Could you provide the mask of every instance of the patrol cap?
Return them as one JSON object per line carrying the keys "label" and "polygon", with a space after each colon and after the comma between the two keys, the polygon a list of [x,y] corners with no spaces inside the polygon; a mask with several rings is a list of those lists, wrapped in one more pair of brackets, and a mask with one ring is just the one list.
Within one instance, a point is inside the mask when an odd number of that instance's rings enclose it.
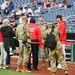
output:
{"label": "patrol cap", "polygon": [[48,22],[47,25],[52,26],[55,24],[51,22]]}
{"label": "patrol cap", "polygon": [[45,20],[43,18],[39,18],[38,21],[40,22]]}
{"label": "patrol cap", "polygon": [[23,20],[27,20],[28,22],[28,18],[26,16],[22,16],[21,19]]}
{"label": "patrol cap", "polygon": [[48,21],[47,26],[54,27],[55,26],[54,23],[50,22],[49,23]]}

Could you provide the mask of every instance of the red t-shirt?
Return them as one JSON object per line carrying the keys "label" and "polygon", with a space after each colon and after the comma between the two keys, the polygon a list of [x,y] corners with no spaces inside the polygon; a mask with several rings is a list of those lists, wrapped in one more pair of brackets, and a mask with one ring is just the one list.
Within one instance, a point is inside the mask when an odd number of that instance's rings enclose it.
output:
{"label": "red t-shirt", "polygon": [[1,31],[0,32],[0,42],[3,42],[3,37]]}
{"label": "red t-shirt", "polygon": [[60,32],[61,33],[60,38],[61,43],[65,43],[66,41],[66,36],[67,38],[66,31],[66,25],[65,21],[61,20],[58,24],[58,28]]}

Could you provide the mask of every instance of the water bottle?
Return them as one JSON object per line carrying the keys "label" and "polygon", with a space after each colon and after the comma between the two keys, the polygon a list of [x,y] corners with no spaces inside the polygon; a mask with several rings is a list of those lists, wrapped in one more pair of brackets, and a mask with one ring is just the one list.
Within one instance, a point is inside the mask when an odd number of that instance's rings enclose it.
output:
{"label": "water bottle", "polygon": [[9,49],[10,55],[13,55],[13,51],[11,46]]}

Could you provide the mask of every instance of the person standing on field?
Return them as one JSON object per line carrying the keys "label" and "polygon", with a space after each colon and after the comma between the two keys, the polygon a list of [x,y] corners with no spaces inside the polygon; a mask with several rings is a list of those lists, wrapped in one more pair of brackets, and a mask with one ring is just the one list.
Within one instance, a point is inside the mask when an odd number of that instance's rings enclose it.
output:
{"label": "person standing on field", "polygon": [[21,24],[17,26],[16,31],[16,37],[19,42],[19,46],[20,52],[18,59],[17,66],[17,70],[15,71],[20,71],[20,65],[23,65],[23,69],[22,72],[27,72],[29,73],[32,72],[27,70],[27,66],[29,61],[29,57],[30,55],[31,49],[26,47],[25,44],[24,45],[22,41],[25,39],[27,42],[30,42],[30,31],[28,26],[28,22],[27,24],[28,20],[27,17],[23,16],[22,19],[22,23]]}
{"label": "person standing on field", "polygon": [[[40,47],[42,60],[43,64],[42,66],[46,66],[46,54],[45,51],[46,53],[45,49],[46,49],[44,45],[41,45]],[[44,24],[44,22],[43,18],[39,18],[38,21],[39,19],[39,27],[41,31],[42,34],[47,28],[46,24]],[[42,38],[43,43],[44,41],[44,39]]]}
{"label": "person standing on field", "polygon": [[[51,69],[51,75],[55,75],[56,73],[57,68],[56,65],[56,60],[58,57],[59,62],[60,60],[61,66],[65,74],[66,75],[68,75],[68,70],[67,65],[64,59],[64,54],[62,50],[62,45],[59,38],[60,34],[60,31],[55,27],[53,23],[51,25],[54,27],[50,28],[52,27],[48,28],[44,33],[43,31],[43,38],[46,42],[46,37],[49,33],[50,35],[50,33],[53,29],[52,35],[53,33],[55,35],[55,39],[57,42],[56,46],[53,50],[50,48],[48,48],[49,52],[50,63]],[[50,40],[50,39],[49,38],[49,40]]]}

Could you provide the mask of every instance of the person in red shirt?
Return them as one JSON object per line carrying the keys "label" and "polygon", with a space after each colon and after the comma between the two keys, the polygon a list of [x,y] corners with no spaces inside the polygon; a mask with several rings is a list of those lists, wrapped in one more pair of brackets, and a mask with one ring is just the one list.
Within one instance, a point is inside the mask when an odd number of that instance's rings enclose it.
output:
{"label": "person in red shirt", "polygon": [[[30,30],[31,37],[29,38],[31,38],[31,42],[41,42],[42,40],[42,36],[40,28],[37,26],[36,27],[35,20],[36,19],[32,18],[30,20],[30,24],[28,25]],[[31,50],[33,57],[33,70],[38,70],[37,66],[38,68],[38,52],[39,44],[31,44],[31,46],[32,52]],[[31,66],[30,59],[28,65],[28,70],[31,70]]]}
{"label": "person in red shirt", "polygon": [[[6,58],[7,54],[4,47],[4,43],[2,42],[4,42],[3,37],[1,30],[0,31],[0,68],[1,68],[5,69],[6,67]],[[2,67],[3,62],[4,64]]]}
{"label": "person in red shirt", "polygon": [[65,58],[66,58],[65,53],[65,45],[67,36],[66,33],[66,22],[63,20],[61,15],[58,15],[57,14],[56,19],[58,23],[58,28],[60,32],[60,40],[62,44],[62,49],[64,53]]}

